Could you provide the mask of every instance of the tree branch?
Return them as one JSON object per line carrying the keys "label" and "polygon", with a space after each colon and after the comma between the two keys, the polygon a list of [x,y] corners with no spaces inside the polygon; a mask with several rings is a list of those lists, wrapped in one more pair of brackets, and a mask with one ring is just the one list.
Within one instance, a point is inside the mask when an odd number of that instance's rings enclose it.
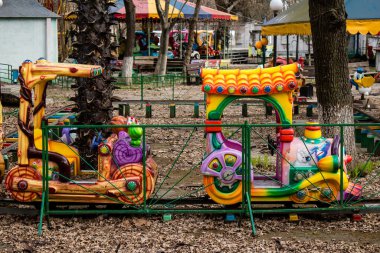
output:
{"label": "tree branch", "polygon": [[157,12],[161,20],[165,19],[164,18],[164,10],[163,10],[161,5],[160,0],[155,0],[155,4],[156,6]]}
{"label": "tree branch", "polygon": [[234,7],[242,1],[243,0],[236,0],[227,8],[227,12],[230,13]]}

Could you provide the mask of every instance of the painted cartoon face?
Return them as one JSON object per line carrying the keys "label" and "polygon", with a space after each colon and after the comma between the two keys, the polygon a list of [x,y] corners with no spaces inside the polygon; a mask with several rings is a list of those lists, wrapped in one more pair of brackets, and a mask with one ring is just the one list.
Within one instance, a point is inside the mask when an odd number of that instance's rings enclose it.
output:
{"label": "painted cartoon face", "polygon": [[298,166],[311,166],[310,163],[312,159],[310,154],[304,149],[298,149],[297,152],[296,160],[295,165]]}

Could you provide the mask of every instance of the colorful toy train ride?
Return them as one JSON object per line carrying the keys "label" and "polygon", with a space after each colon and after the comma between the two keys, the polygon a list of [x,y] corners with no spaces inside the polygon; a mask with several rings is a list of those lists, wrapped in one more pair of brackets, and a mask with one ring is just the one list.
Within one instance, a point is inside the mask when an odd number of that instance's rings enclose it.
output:
{"label": "colorful toy train ride", "polygon": [[[202,69],[203,84],[202,89],[206,94],[206,139],[207,143],[206,154],[201,167],[205,189],[210,198],[219,204],[230,205],[242,202],[242,144],[228,139],[222,134],[221,117],[224,109],[233,101],[240,98],[255,97],[271,103],[276,110],[278,123],[289,124],[288,128],[278,128],[275,148],[277,153],[276,174],[267,178],[251,169],[251,191],[252,201],[264,201],[271,202],[286,201],[298,203],[305,203],[314,201],[331,202],[340,198],[338,192],[340,188],[340,156],[344,156],[342,188],[351,194],[355,194],[354,185],[350,185],[344,166],[350,162],[350,157],[340,153],[340,141],[338,136],[331,138],[322,138],[320,127],[310,124],[305,130],[304,137],[294,137],[294,131],[290,126],[292,122],[293,90],[297,89],[298,81],[296,75],[298,68],[296,64],[271,68],[250,70],[224,70]],[[158,173],[158,169],[145,143],[141,143],[142,129],[134,118],[118,116],[113,118],[111,124],[119,125],[109,137],[103,139],[98,148],[98,176],[96,180],[79,182],[71,179],[80,172],[80,153],[75,147],[60,140],[48,140],[49,201],[65,202],[112,203],[141,204],[144,194],[148,200],[154,191]],[[102,69],[98,66],[71,64],[50,63],[43,59],[33,63],[27,60],[21,65],[19,79],[21,87],[18,127],[18,163],[8,173],[5,179],[5,187],[15,200],[23,202],[40,201],[43,187],[42,174],[42,123],[45,113],[46,88],[49,82],[59,76],[90,78],[102,74]],[[146,161],[144,174],[143,156]]]}
{"label": "colorful toy train ride", "polygon": [[[299,80],[295,77],[298,70],[297,64],[292,64],[272,68],[248,70],[224,70],[202,69],[203,84],[202,89],[206,94],[206,124],[214,125],[206,128],[207,149],[206,155],[201,167],[201,171],[204,175],[204,185],[209,196],[217,203],[229,205],[238,203],[242,201],[242,145],[235,141],[226,139],[222,132],[222,128],[214,126],[222,123],[221,118],[224,109],[233,101],[240,98],[255,97],[270,103],[274,106],[277,116],[277,123],[292,124],[293,92],[297,88]],[[270,202],[287,201],[298,203],[317,201],[328,203],[339,199],[340,179],[340,139],[337,135],[333,139],[322,137],[320,126],[309,125],[305,130],[303,137],[294,137],[294,131],[291,127],[279,129],[277,133],[276,148],[277,155],[276,172],[274,176],[267,176],[256,174],[251,168],[251,191],[252,201]],[[350,155],[344,155],[343,189],[347,190],[349,183],[345,165],[351,161]],[[349,194],[358,191],[352,191],[350,187],[360,187],[350,185]]]}
{"label": "colorful toy train ride", "polygon": [[[127,128],[119,128],[99,146],[98,157],[98,179],[94,181],[83,181],[79,182],[71,180],[72,176],[78,174],[80,167],[80,154],[76,148],[60,141],[48,140],[49,179],[49,195],[50,201],[70,202],[113,203],[117,200],[122,203],[130,203],[137,204],[141,203],[143,194],[143,182],[142,145],[140,139],[142,130],[136,125],[136,121],[118,117],[113,121],[125,125],[131,125]],[[41,126],[45,113],[47,83],[58,76],[83,77],[88,78],[97,76],[102,74],[102,68],[98,66],[71,64],[50,63],[41,58],[35,64],[30,61],[25,61],[20,68],[20,74],[19,79],[21,87],[18,127],[18,164],[9,171],[5,179],[5,187],[15,200],[25,202],[40,201],[43,187],[42,174],[42,133]],[[154,190],[155,181],[157,176],[157,167],[150,155],[146,152],[147,157],[146,164],[146,196],[148,197]],[[32,95],[34,90],[34,102]]]}

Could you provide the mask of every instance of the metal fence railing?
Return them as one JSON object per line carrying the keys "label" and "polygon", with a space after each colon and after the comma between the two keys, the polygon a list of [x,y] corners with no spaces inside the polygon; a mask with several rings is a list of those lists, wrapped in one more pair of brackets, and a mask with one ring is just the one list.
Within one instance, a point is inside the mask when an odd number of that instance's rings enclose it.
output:
{"label": "metal fence railing", "polygon": [[[110,125],[42,126],[42,195],[41,220],[39,228],[41,233],[43,217],[51,215],[74,214],[117,214],[128,213],[145,214],[190,213],[241,214],[250,217],[253,234],[255,231],[253,215],[266,213],[313,212],[355,212],[380,211],[379,205],[365,205],[366,201],[380,199],[380,164],[375,156],[380,148],[380,139],[364,136],[365,129],[380,129],[380,124],[335,124],[315,125],[311,128],[306,124],[287,125],[269,124],[265,125],[244,123],[224,125],[134,125]],[[73,146],[61,144],[60,152],[67,155],[68,160],[79,159],[86,181],[80,179],[81,172],[77,172],[75,177],[56,166],[52,167],[49,162],[53,145],[49,140],[54,134],[56,139],[62,138],[57,130],[61,131],[65,128],[90,131],[99,138],[95,159],[90,161],[87,154],[82,154]],[[366,159],[358,160],[354,168],[349,169],[350,157],[346,155],[344,144],[350,141],[345,139],[347,131],[354,131],[358,134],[363,132],[360,138],[370,138],[374,143],[365,155]],[[73,201],[72,194],[77,194],[75,201],[82,201],[90,204],[98,201],[123,207],[119,209],[50,209],[49,201]],[[273,209],[267,205],[283,203],[314,204],[295,209]],[[130,143],[141,153],[135,153],[131,147],[122,149],[116,143],[127,135],[119,131],[128,131]],[[307,131],[315,131],[319,126],[335,133],[324,137],[311,135]],[[266,203],[264,207],[255,210],[251,204]],[[106,138],[112,129],[119,133]],[[94,183],[89,183],[88,171],[93,177]],[[214,127],[222,127],[220,132],[216,132]],[[133,157],[121,157],[127,153]],[[205,130],[207,133],[205,142],[204,136]]]}
{"label": "metal fence railing", "polygon": [[12,66],[8,64],[6,64],[0,63],[0,81],[2,82],[11,83],[12,81]]}

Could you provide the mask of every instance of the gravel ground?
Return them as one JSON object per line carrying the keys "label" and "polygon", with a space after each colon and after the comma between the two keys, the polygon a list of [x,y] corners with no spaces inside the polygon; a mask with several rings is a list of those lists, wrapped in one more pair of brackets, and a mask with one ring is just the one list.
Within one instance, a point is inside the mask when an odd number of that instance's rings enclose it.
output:
{"label": "gravel ground", "polygon": [[[251,237],[249,220],[244,217],[239,226],[238,222],[226,223],[220,215],[213,216],[205,215],[174,215],[172,221],[164,222],[160,216],[99,216],[77,217],[72,216],[58,217],[51,217],[52,229],[48,230],[45,225],[43,234],[40,238],[37,234],[38,217],[32,217],[4,215],[0,219],[0,252],[172,252],[331,252],[380,252],[380,214],[366,214],[361,222],[354,222],[344,215],[335,217],[318,215],[301,217],[299,222],[293,223],[285,216],[256,217],[257,238]],[[171,166],[191,133],[191,129],[182,130],[165,129],[148,131],[148,140],[161,172],[158,184],[162,179],[164,174]],[[138,118],[141,123],[158,124],[193,123],[203,123],[205,118],[202,105],[199,119],[193,119],[193,105],[177,106],[177,118],[173,119],[169,118],[169,109],[167,105],[153,105],[153,119],[145,119],[145,110],[138,105],[131,105],[131,114]],[[204,152],[203,130],[194,131],[187,147],[174,168],[175,174],[182,175],[199,162]],[[224,117],[230,123],[241,123],[246,120],[251,123],[266,123],[275,121],[274,116],[265,119],[263,106],[249,105],[249,118],[241,118],[241,106],[230,106],[224,113]],[[73,95],[73,91],[54,87],[48,90],[47,113],[52,111],[71,103],[67,98]],[[202,99],[203,95],[198,87],[180,86],[174,97],[185,99]],[[201,183],[199,174],[196,168],[186,181],[176,188],[176,194],[186,194],[190,189],[183,186],[199,187]],[[147,99],[163,99],[171,97],[171,87],[144,91]],[[139,99],[139,90],[122,90],[114,92],[122,99]],[[15,126],[15,117],[5,115],[5,131],[10,132]],[[264,153],[269,153],[256,134],[254,149]],[[164,190],[177,179],[170,177],[163,186]],[[296,120],[303,120],[306,108],[303,108]],[[374,104],[380,102],[376,96],[370,96],[370,102]],[[260,134],[265,137],[271,130],[261,130]],[[235,129],[224,130],[226,135],[231,134]],[[13,110],[5,108],[5,113]],[[241,137],[237,133],[236,140]],[[371,110],[376,114],[376,109]]]}

